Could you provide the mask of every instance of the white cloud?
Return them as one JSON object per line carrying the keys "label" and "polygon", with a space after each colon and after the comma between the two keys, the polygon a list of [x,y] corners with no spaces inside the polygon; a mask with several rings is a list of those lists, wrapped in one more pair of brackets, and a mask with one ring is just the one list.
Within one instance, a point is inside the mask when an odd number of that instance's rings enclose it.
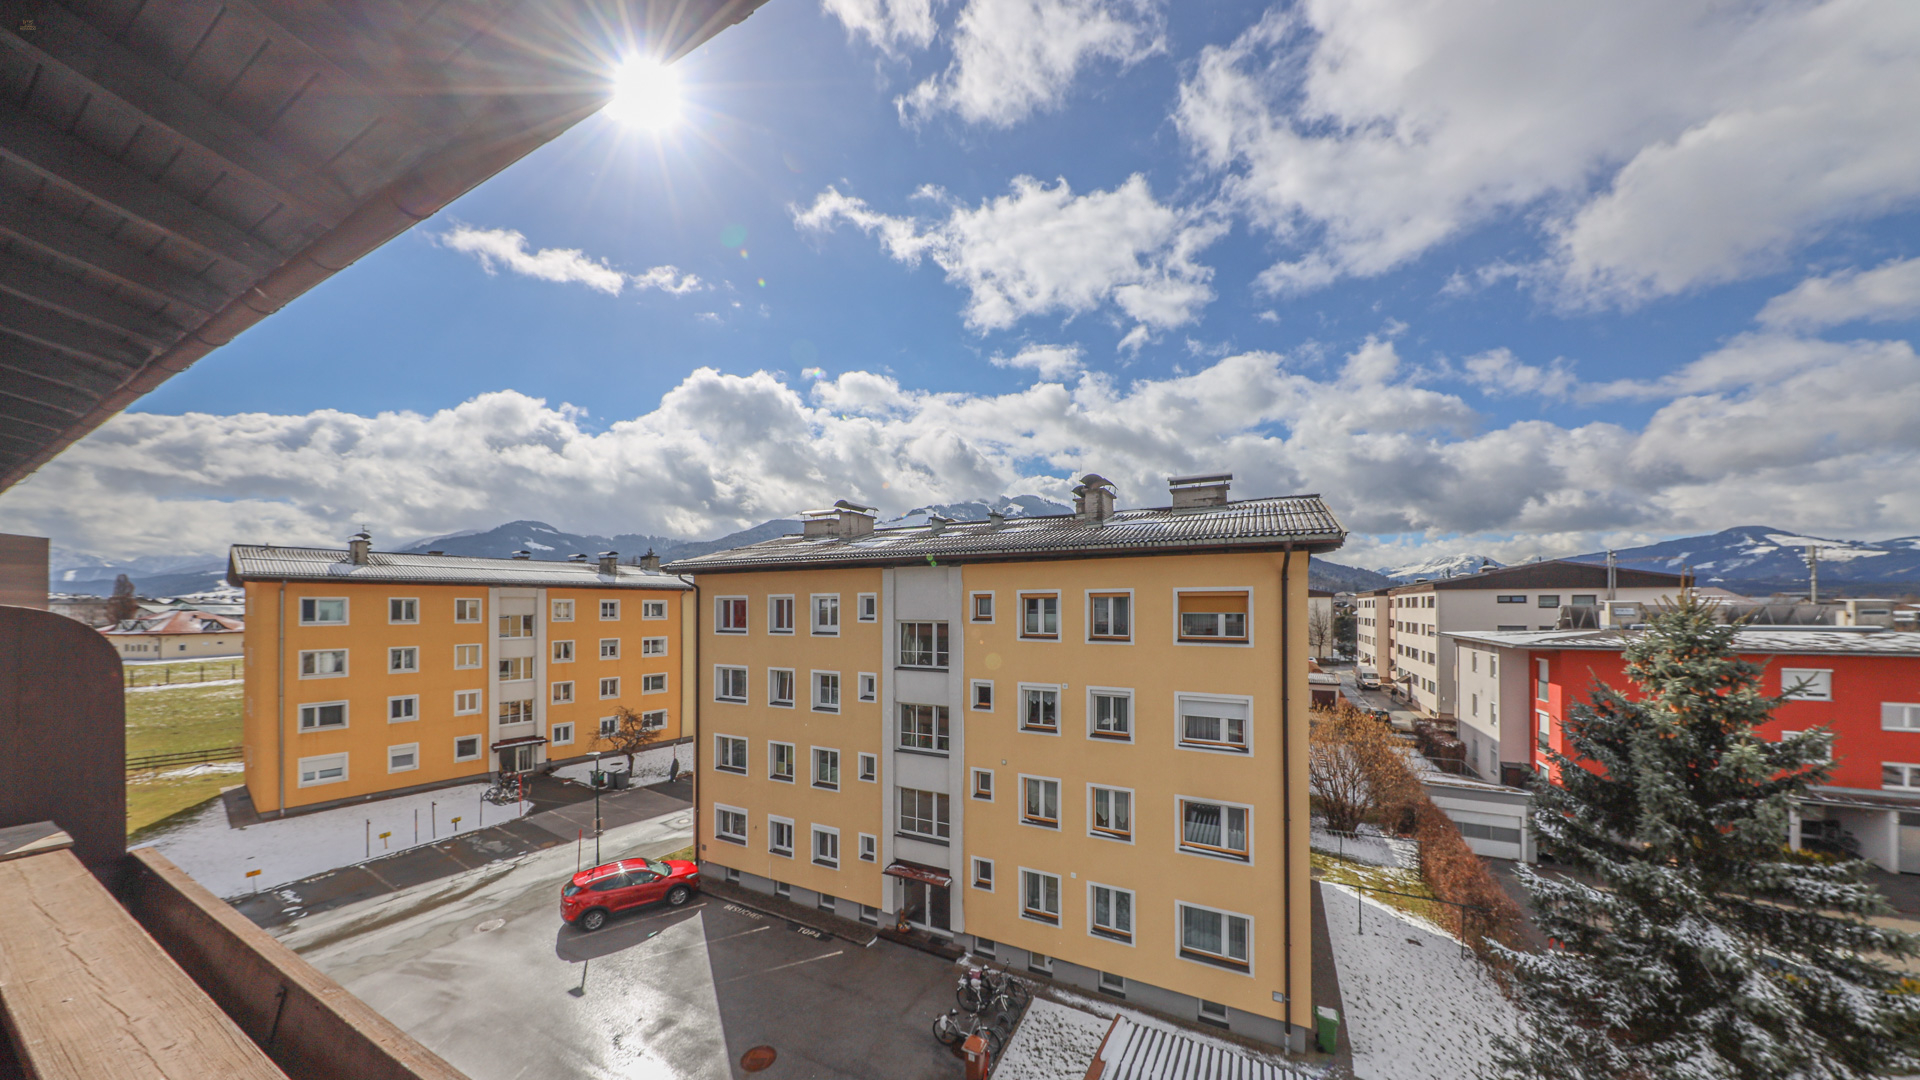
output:
{"label": "white cloud", "polygon": [[1083,369],[1082,350],[1078,345],[1028,345],[1009,358],[995,353],[989,360],[995,367],[1030,369],[1043,380],[1062,380],[1078,373]]}
{"label": "white cloud", "polygon": [[896,55],[904,48],[922,49],[929,45],[937,32],[933,0],[822,0],[823,9],[840,20],[851,36],[864,36],[875,46],[890,55]]}
{"label": "white cloud", "polygon": [[1777,329],[1816,329],[1859,320],[1892,321],[1920,317],[1920,258],[1890,261],[1872,270],[1847,269],[1830,275],[1805,279],[1791,291],[1769,300],[1758,317],[1760,324]]}
{"label": "white cloud", "polygon": [[1492,396],[1536,395],[1552,399],[1567,399],[1578,384],[1570,363],[1559,357],[1545,367],[1523,363],[1507,348],[1499,348],[1466,358],[1463,364],[1470,381]]}
{"label": "white cloud", "polygon": [[1669,385],[1679,391],[1639,429],[1603,422],[1570,427],[1534,419],[1491,429],[1463,399],[1422,384],[1429,374],[1403,362],[1393,342],[1374,338],[1328,367],[1318,354],[1240,353],[1188,374],[1123,384],[1100,372],[996,395],[915,391],[882,374],[852,370],[801,390],[763,372],[740,377],[696,369],[646,414],[588,431],[578,411],[505,390],[429,414],[122,414],[0,498],[10,528],[51,536],[63,547],[103,557],[221,551],[229,542],[334,543],[362,521],[394,541],[535,517],[575,531],[710,535],[849,496],[896,511],[921,504],[1027,491],[1064,495],[1065,478],[1092,470],[1115,479],[1128,506],[1161,500],[1165,476],[1220,469],[1234,472],[1239,495],[1321,491],[1355,533],[1424,535],[1509,558],[1534,537],[1545,555],[1596,549],[1608,536],[1714,530],[1750,520],[1832,536],[1920,533],[1920,360],[1906,342],[1833,343],[1753,335],[1699,360]]}
{"label": "white cloud", "polygon": [[641,274],[626,274],[576,249],[546,248],[531,252],[525,235],[513,229],[481,229],[459,224],[436,238],[449,248],[475,257],[488,274],[496,274],[500,266],[518,274],[558,283],[577,283],[611,295],[619,295],[628,284],[640,289],[656,289],[678,296],[703,288],[700,278],[669,265],[654,267]]}
{"label": "white cloud", "polygon": [[1261,282],[1276,292],[1307,290],[1344,277],[1380,274],[1497,217],[1521,214],[1538,225],[1548,252],[1536,280],[1555,283],[1569,301],[1630,303],[1756,272],[1840,222],[1881,214],[1920,197],[1920,124],[1909,104],[1920,97],[1920,7],[1892,0],[1694,6],[1651,0],[1572,6],[1505,0],[1442,4],[1419,0],[1312,1],[1273,13],[1228,46],[1207,47],[1181,91],[1175,119],[1202,164],[1224,177],[1225,192],[1287,251]]}
{"label": "white cloud", "polygon": [[[1209,285],[1213,270],[1195,261],[1199,253],[1223,233],[1225,226],[1192,211],[1160,204],[1138,173],[1112,190],[1075,195],[1063,178],[1050,187],[1030,176],[1015,177],[1008,195],[986,200],[976,208],[948,203],[945,220],[927,221],[877,212],[861,200],[828,187],[808,208],[792,208],[797,227],[824,232],[844,221],[878,237],[888,255],[911,266],[928,257],[945,271],[947,280],[970,291],[964,319],[976,331],[1005,329],[1028,316],[1057,313],[1075,316],[1111,304],[1141,327],[1162,330],[1190,323],[1215,295]],[[922,192],[944,202],[939,191]]]}
{"label": "white cloud", "polygon": [[926,80],[895,101],[903,120],[913,124],[944,111],[952,111],[968,122],[1008,128],[1034,112],[1057,108],[1081,68],[1096,60],[1111,60],[1125,67],[1164,50],[1159,16],[1151,0],[969,0],[953,27],[953,59],[945,71]]}

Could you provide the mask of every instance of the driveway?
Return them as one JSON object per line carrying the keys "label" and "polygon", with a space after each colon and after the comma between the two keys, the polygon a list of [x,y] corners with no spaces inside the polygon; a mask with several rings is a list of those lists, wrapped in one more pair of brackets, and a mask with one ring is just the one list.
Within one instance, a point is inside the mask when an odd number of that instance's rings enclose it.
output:
{"label": "driveway", "polygon": [[[722,1078],[742,1075],[740,1057],[753,1046],[773,1046],[777,1061],[756,1077],[881,1078],[958,1077],[963,1067],[928,1032],[932,1017],[953,1005],[954,965],[883,941],[865,948],[707,897],[677,911],[654,910],[625,915],[595,935],[567,928],[558,917],[558,891],[576,865],[571,844],[307,918],[280,934],[287,944],[475,1080],[545,1077],[622,1077]],[[657,822],[643,822],[607,833],[606,857],[664,854],[688,843],[683,834],[661,839]]]}

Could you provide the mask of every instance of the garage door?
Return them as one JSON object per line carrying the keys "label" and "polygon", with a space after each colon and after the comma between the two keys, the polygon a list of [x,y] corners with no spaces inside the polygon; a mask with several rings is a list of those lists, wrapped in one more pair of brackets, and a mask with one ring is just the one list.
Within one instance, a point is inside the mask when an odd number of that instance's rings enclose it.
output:
{"label": "garage door", "polygon": [[1901,873],[1920,874],[1920,814],[1909,812],[1902,812],[1899,816],[1899,869]]}
{"label": "garage door", "polygon": [[1484,857],[1518,860],[1522,858],[1522,819],[1516,815],[1493,814],[1447,808],[1442,808],[1459,828],[1470,849]]}

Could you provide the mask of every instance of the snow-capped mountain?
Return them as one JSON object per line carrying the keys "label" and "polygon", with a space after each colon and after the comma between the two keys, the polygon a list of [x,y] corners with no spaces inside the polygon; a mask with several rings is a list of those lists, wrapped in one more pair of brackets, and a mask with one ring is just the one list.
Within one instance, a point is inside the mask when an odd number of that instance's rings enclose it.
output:
{"label": "snow-capped mountain", "polygon": [[1409,583],[1422,578],[1430,580],[1476,574],[1484,566],[1498,568],[1504,565],[1486,556],[1470,553],[1440,556],[1420,562],[1390,567],[1379,567],[1376,572],[1392,579],[1397,583]]}
{"label": "snow-capped mountain", "polygon": [[956,521],[983,521],[991,511],[997,511],[1008,517],[1052,515],[1070,513],[1073,507],[1034,495],[1001,496],[989,501],[973,501],[945,504],[934,504],[913,509],[898,517],[878,522],[883,527],[925,525],[935,514]]}
{"label": "snow-capped mountain", "polygon": [[[1691,571],[1701,585],[1718,586],[1751,595],[1807,591],[1809,580],[1808,547],[1817,545],[1821,594],[1845,592],[1856,596],[1874,593],[1899,595],[1920,590],[1920,537],[1909,536],[1880,541],[1836,540],[1757,525],[1731,528],[1715,534],[1683,538],[1615,552],[1620,566],[1674,572]],[[1605,552],[1574,556],[1575,561],[1605,563]]]}

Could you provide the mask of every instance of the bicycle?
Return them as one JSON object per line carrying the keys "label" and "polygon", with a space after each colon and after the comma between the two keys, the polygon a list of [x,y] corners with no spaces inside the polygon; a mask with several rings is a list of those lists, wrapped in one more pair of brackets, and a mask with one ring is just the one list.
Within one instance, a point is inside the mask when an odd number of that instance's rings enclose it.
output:
{"label": "bicycle", "polygon": [[977,1015],[963,1015],[956,1007],[935,1018],[932,1025],[933,1034],[938,1041],[948,1047],[956,1047],[973,1035],[978,1034],[983,1037],[990,1055],[997,1060],[1011,1033],[1010,1027],[1004,1019],[989,1022]]}
{"label": "bicycle", "polygon": [[520,787],[515,783],[503,780],[485,790],[481,795],[484,800],[495,805],[509,805],[517,802],[521,799]]}
{"label": "bicycle", "polygon": [[[956,1000],[960,1007],[971,1013],[980,1013],[990,1011],[1022,1011],[1031,999],[1031,991],[1019,980],[1007,974],[984,968],[970,968],[956,987]],[[998,1007],[1000,1002],[1006,1002],[1006,1008]]]}

